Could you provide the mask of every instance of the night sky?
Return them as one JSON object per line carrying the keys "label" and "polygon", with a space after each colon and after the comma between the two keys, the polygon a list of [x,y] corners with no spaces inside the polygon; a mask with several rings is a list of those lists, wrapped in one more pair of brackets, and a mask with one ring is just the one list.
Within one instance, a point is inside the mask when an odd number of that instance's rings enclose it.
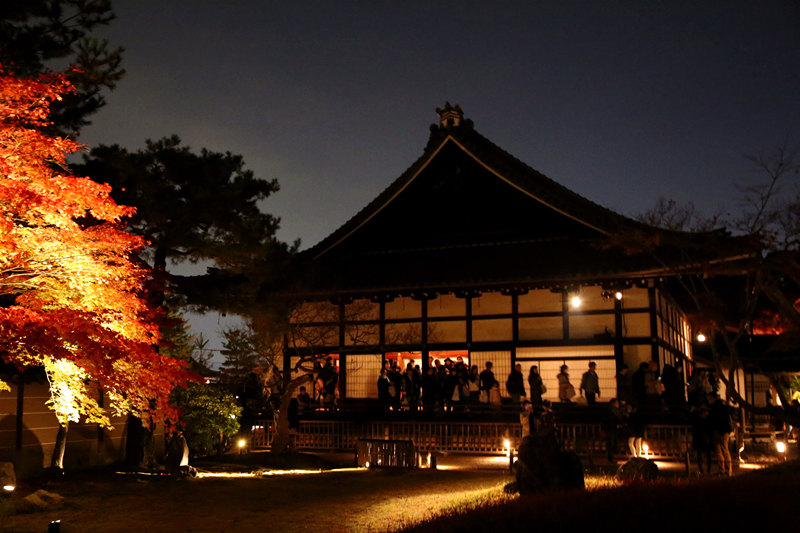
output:
{"label": "night sky", "polygon": [[634,215],[654,205],[660,196],[692,202],[706,211],[736,211],[741,187],[756,182],[759,176],[745,156],[767,153],[780,144],[800,145],[800,3],[793,1],[519,1],[291,1],[116,0],[113,4],[117,19],[97,33],[124,47],[125,77],[79,139],[87,145],[118,143],[135,151],[146,141],[177,133],[191,147],[239,153],[258,177],[279,179],[282,191],[264,203],[264,209],[282,218],[281,238],[311,246],[329,234],[374,198],[421,155],[438,108],[447,101],[460,105],[480,133],[529,165],[585,197],[624,214]]}

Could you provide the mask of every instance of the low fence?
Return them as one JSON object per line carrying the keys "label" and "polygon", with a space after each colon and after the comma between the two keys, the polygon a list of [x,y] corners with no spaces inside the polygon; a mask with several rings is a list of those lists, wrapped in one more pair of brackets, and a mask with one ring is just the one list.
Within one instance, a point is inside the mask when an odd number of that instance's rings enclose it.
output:
{"label": "low fence", "polygon": [[[507,452],[505,441],[509,441],[512,447],[517,448],[521,440],[521,425],[512,423],[433,421],[301,421],[296,437],[296,446],[303,449],[327,451],[355,450],[359,439],[412,440],[418,451],[458,452],[494,454]],[[691,431],[689,426],[679,425],[650,425],[645,428],[644,442],[648,445],[648,457],[655,459],[684,459],[691,444]],[[564,449],[573,451],[582,456],[593,456],[605,453],[605,434],[600,424],[563,423],[558,426],[560,441]],[[250,446],[255,449],[270,447],[272,439],[272,421],[252,425]],[[627,451],[626,442],[620,442],[621,451]]]}

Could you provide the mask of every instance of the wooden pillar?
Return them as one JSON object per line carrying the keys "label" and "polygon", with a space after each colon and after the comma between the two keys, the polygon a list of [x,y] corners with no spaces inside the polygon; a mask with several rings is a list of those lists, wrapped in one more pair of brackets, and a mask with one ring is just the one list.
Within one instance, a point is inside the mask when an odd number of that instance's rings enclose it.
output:
{"label": "wooden pillar", "polygon": [[654,286],[648,286],[648,297],[649,303],[651,347],[651,360],[658,362],[660,368],[659,356],[658,329],[657,300],[656,302],[657,294]]}
{"label": "wooden pillar", "polygon": [[345,333],[346,329],[345,318],[345,302],[341,301],[338,304],[338,318],[339,322],[338,333],[338,342],[340,350],[344,348],[345,344]]}
{"label": "wooden pillar", "polygon": [[518,293],[514,292],[511,294],[512,302],[511,300],[512,322],[512,338],[511,361],[511,369],[515,368],[517,353],[517,347],[519,340],[519,306]]}
{"label": "wooden pillar", "polygon": [[386,301],[382,299],[379,302],[379,344],[385,356],[386,332]]}
{"label": "wooden pillar", "polygon": [[615,325],[614,348],[614,352],[617,370],[619,370],[621,365],[624,361],[623,338],[623,308],[622,301],[615,298],[614,301]]}
{"label": "wooden pillar", "polygon": [[472,317],[473,313],[472,308],[472,303],[473,297],[470,295],[465,298],[466,308],[466,344],[469,350],[471,346],[472,340]]}
{"label": "wooden pillar", "polygon": [[423,374],[427,371],[429,355],[428,344],[428,298],[424,296],[421,300],[421,357],[422,359],[420,367]]}
{"label": "wooden pillar", "polygon": [[340,409],[342,406],[342,404],[346,398],[346,380],[347,354],[339,354],[339,368],[337,386],[339,389]]}

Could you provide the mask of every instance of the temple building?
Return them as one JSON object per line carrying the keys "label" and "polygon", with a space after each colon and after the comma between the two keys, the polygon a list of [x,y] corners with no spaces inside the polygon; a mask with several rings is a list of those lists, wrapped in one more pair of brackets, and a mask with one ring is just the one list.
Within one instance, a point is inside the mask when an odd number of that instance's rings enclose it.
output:
{"label": "temple building", "polygon": [[[516,363],[522,364],[524,376],[536,364],[547,388],[545,398],[556,401],[558,369],[566,363],[576,390],[590,361],[596,362],[602,401],[616,396],[616,372],[624,363],[633,371],[643,362],[656,361],[661,369],[668,364],[691,374],[693,330],[669,288],[669,279],[682,269],[693,269],[676,246],[655,243],[658,253],[621,246],[619,241],[660,232],[581,197],[523,163],[478,133],[458,105],[441,108],[422,156],[374,200],[318,244],[301,253],[302,268],[310,279],[304,303],[295,315],[295,332],[286,345],[287,364],[304,354],[331,356],[339,369],[339,394],[344,401],[377,397],[376,379],[386,360],[396,360],[403,369],[409,361],[422,368],[449,357],[483,369],[487,360],[493,362],[495,375],[502,384]],[[679,234],[681,238],[703,239],[709,235]]]}

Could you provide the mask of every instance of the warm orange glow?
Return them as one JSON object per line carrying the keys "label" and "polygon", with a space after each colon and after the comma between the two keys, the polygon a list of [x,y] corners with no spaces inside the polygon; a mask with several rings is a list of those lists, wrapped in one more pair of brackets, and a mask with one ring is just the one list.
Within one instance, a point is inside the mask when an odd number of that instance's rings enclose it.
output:
{"label": "warm orange glow", "polygon": [[[12,303],[0,306],[0,352],[5,362],[19,367],[44,366],[51,384],[51,406],[62,424],[80,414],[90,423],[110,424],[109,412],[146,412],[151,421],[177,420],[177,413],[168,403],[170,390],[192,378],[178,360],[158,354],[158,311],[148,303],[145,293],[152,274],[133,259],[146,241],[126,231],[122,221],[135,210],[115,203],[108,185],[70,174],[65,156],[82,148],[72,141],[47,134],[49,106],[73,89],[61,74],[44,75],[33,78],[19,78],[0,71],[0,261],[0,293]],[[89,383],[102,382],[107,401],[102,407],[88,391]]]}
{"label": "warm orange glow", "polygon": [[703,343],[701,342],[705,342],[707,340],[706,336],[702,333],[698,333],[696,337],[697,341]]}
{"label": "warm orange glow", "polygon": [[582,300],[580,296],[574,295],[571,299],[571,303],[572,307],[577,308],[581,307],[582,301]]}
{"label": "warm orange glow", "polygon": [[746,463],[740,463],[738,467],[739,469],[750,470],[755,470],[765,468],[765,465],[753,463],[748,463],[744,462]]}
{"label": "warm orange glow", "polygon": [[[230,479],[253,478],[286,475],[315,475],[327,472],[323,470],[309,470],[295,469],[293,470],[272,470],[253,472],[199,472],[197,478],[213,478]],[[336,472],[352,471],[351,472],[365,470],[356,468],[335,469]]]}

